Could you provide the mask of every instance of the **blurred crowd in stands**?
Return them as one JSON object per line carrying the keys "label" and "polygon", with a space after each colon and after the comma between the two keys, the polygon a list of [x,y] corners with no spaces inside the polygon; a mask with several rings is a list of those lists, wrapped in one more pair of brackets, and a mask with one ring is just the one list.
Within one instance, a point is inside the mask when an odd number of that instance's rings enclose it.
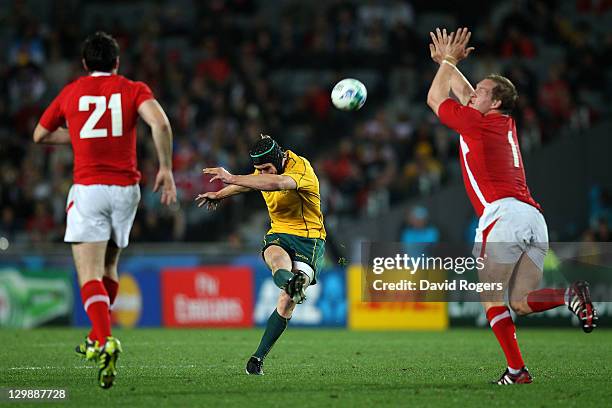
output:
{"label": "blurred crowd in stands", "polygon": [[[63,240],[66,195],[71,184],[72,151],[65,147],[33,145],[31,133],[45,107],[65,84],[83,73],[80,60],[80,45],[85,36],[99,29],[111,33],[121,46],[120,74],[148,83],[169,116],[174,130],[174,169],[181,205],[171,210],[163,209],[150,189],[158,166],[148,128],[139,126],[139,166],[143,174],[142,189],[143,197],[131,237],[132,241],[197,241],[228,240],[237,244],[260,239],[265,217],[251,216],[265,208],[257,194],[232,199],[216,213],[209,213],[192,205],[197,193],[222,187],[202,177],[201,168],[221,165],[236,173],[251,172],[248,149],[260,133],[271,134],[284,146],[310,159],[319,177],[326,218],[375,216],[408,197],[431,194],[449,180],[458,179],[456,137],[437,122],[425,104],[426,94],[437,66],[429,59],[428,32],[438,26],[452,28],[465,24],[473,30],[474,54],[460,65],[473,84],[490,72],[500,72],[515,82],[521,96],[515,115],[524,156],[567,132],[586,129],[608,112],[603,97],[612,90],[607,68],[612,65],[612,30],[604,22],[612,13],[610,1],[557,1],[553,0],[470,2],[442,7],[435,2],[387,0],[323,1],[319,2],[234,0],[138,2],[85,2],[62,0],[51,2],[16,1],[0,11],[0,43],[3,55],[0,67],[0,232],[16,241],[48,242]],[[370,93],[362,111],[349,113],[334,110],[328,95],[335,81],[347,76],[361,78]]]}
{"label": "blurred crowd in stands", "polygon": [[588,242],[612,242],[612,233],[610,230],[610,223],[612,223],[612,192],[600,186],[593,186],[589,194],[589,225],[582,235],[582,240]]}

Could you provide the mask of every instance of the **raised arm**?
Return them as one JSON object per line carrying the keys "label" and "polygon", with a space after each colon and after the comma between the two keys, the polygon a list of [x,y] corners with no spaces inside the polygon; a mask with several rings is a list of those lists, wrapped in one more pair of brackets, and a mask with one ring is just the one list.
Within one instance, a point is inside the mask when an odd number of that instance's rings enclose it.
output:
{"label": "raised arm", "polygon": [[289,176],[270,174],[233,175],[223,168],[219,167],[217,168],[207,168],[203,170],[204,174],[209,174],[213,176],[210,181],[220,180],[227,184],[235,185],[250,189],[262,191],[276,191],[297,189],[297,184],[295,180]]}
{"label": "raised arm", "polygon": [[231,185],[231,184],[226,186],[222,189],[216,192],[216,199],[221,200],[239,194],[248,192],[253,191],[253,189],[246,187],[238,185]]}
{"label": "raised arm", "polygon": [[220,201],[231,196],[254,190],[265,191],[273,191],[297,189],[297,184],[295,180],[288,176],[268,174],[234,175],[230,173],[222,167],[216,168],[207,168],[203,170],[203,174],[208,174],[213,176],[210,181],[220,180],[229,185],[216,192],[208,192],[197,196],[196,200],[198,207],[206,206],[210,210],[215,210]]}
{"label": "raised arm", "polygon": [[427,104],[437,116],[438,114],[438,109],[442,102],[448,98],[449,98],[451,87],[450,81],[453,74],[453,64],[446,59],[440,64],[440,65],[428,92],[427,99]]}
{"label": "raised arm", "polygon": [[141,117],[151,128],[153,138],[159,161],[159,169],[154,186],[153,191],[158,191],[160,187],[162,188],[161,204],[169,205],[176,202],[176,189],[172,173],[172,130],[168,118],[159,103],[154,99],[148,99],[139,105],[138,112]]}
{"label": "raised arm", "polygon": [[[441,33],[440,29],[436,29],[436,34],[430,32],[432,42],[429,46],[432,59],[439,64],[443,64],[445,57],[450,56],[447,62],[451,62],[450,89],[463,105],[467,104],[474,90],[472,86],[469,82],[456,66],[459,61],[466,58],[475,49],[472,47],[465,48],[469,40],[471,33],[467,31],[466,27],[448,36],[445,29]],[[451,40],[453,37],[458,41],[463,42],[463,48],[456,49],[456,53],[452,56],[448,55]],[[444,99],[448,98],[447,94]],[[434,111],[437,113],[437,109]]]}
{"label": "raised arm", "polygon": [[229,185],[218,191],[214,192],[208,192],[198,195],[195,200],[198,207],[206,206],[210,210],[215,210],[218,206],[221,200],[239,194],[247,192],[252,191],[252,189],[246,187],[235,185]]}
{"label": "raised arm", "polygon": [[454,66],[453,73],[451,77],[451,88],[452,92],[459,100],[462,105],[467,105],[474,91],[473,87],[464,75],[460,71],[457,66]]}
{"label": "raised arm", "polygon": [[288,176],[269,174],[259,174],[255,175],[235,175],[233,179],[233,184],[261,191],[272,191],[293,190],[297,189],[297,184],[295,180]]}

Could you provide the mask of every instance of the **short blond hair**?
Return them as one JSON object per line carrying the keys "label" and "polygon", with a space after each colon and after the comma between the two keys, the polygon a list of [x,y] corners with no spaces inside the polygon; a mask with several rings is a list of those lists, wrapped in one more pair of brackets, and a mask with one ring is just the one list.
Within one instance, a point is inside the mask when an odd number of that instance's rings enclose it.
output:
{"label": "short blond hair", "polygon": [[485,78],[493,81],[497,85],[492,90],[492,100],[499,100],[501,103],[499,110],[510,115],[514,110],[518,99],[518,95],[515,85],[507,78],[498,74],[490,74]]}

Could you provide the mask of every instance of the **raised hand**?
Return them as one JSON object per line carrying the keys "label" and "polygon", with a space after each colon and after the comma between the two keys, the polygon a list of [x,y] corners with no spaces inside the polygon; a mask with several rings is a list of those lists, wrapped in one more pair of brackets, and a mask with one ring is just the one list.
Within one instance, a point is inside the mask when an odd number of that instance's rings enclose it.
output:
{"label": "raised hand", "polygon": [[430,31],[430,35],[432,39],[432,43],[429,44],[430,51],[430,55],[433,61],[439,64],[441,63],[445,55],[444,51],[441,46],[440,42],[436,36],[436,35],[431,32]]}
{"label": "raised hand", "polygon": [[448,51],[448,55],[450,55],[459,61],[468,57],[470,53],[474,50],[474,47],[466,47],[471,37],[471,33],[466,26],[463,29],[459,28],[456,32],[451,35],[451,45]]}
{"label": "raised hand", "polygon": [[436,28],[436,33],[430,32],[430,36],[432,40],[432,44],[429,45],[430,49],[430,53],[433,60],[440,63],[447,57],[451,62],[455,63],[468,57],[470,53],[474,50],[474,47],[467,47],[471,34],[467,27],[460,28],[449,35],[445,29]]}

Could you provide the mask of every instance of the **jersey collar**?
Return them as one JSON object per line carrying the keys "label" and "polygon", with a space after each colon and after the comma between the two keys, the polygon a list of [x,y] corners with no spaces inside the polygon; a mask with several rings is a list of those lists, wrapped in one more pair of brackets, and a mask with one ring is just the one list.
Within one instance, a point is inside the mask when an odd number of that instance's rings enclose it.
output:
{"label": "jersey collar", "polygon": [[94,71],[89,75],[93,77],[106,76],[111,76],[111,73],[107,72]]}

